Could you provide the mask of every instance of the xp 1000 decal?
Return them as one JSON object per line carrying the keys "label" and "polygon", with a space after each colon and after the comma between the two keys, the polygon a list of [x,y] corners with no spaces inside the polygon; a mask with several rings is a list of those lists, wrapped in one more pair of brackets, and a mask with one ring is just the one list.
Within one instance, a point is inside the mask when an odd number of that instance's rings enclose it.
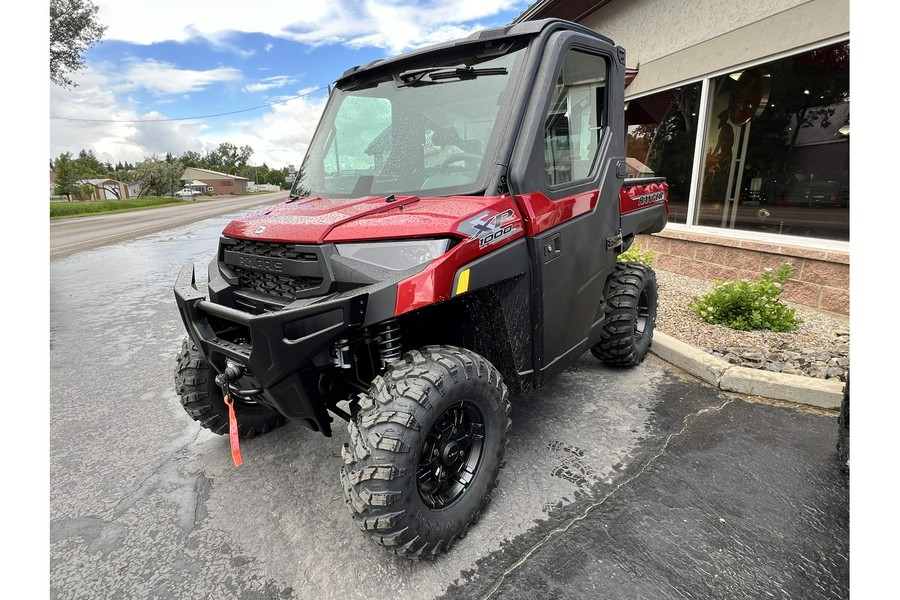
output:
{"label": "xp 1000 decal", "polygon": [[477,238],[479,243],[479,249],[498,242],[521,230],[516,224],[514,211],[510,208],[502,212],[492,215],[488,212],[481,213],[460,226],[459,230],[469,236]]}

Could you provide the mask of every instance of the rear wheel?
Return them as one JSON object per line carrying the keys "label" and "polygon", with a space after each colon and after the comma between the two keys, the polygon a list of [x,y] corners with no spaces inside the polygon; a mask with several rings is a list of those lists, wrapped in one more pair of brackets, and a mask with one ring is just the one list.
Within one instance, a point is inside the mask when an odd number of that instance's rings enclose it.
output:
{"label": "rear wheel", "polygon": [[655,272],[651,268],[635,263],[617,263],[614,271],[610,278],[606,316],[603,326],[601,340],[590,350],[595,357],[608,364],[620,366],[633,366],[639,364],[644,358],[650,346],[656,321],[658,298],[658,290]]}
{"label": "rear wheel", "polygon": [[849,471],[850,437],[850,427],[849,404],[850,400],[849,379],[849,371],[845,382],[843,395],[838,422],[838,440],[836,446],[838,456],[842,470]]}
{"label": "rear wheel", "polygon": [[361,408],[354,422],[349,423],[350,442],[344,446],[341,476],[343,495],[355,522],[373,541],[408,559],[432,558],[451,547],[481,515],[496,484],[508,438],[510,404],[507,390],[497,370],[485,359],[469,350],[446,346],[433,346],[409,353],[374,380],[367,394],[361,396]]}
{"label": "rear wheel", "polygon": [[[227,406],[224,401],[222,390],[215,382],[215,371],[204,358],[190,339],[186,336],[176,360],[175,377],[175,386],[183,407],[190,417],[212,432],[220,435],[228,433],[229,419]],[[265,433],[284,424],[286,419],[273,409],[250,399],[235,398],[233,404],[241,438],[248,438]]]}

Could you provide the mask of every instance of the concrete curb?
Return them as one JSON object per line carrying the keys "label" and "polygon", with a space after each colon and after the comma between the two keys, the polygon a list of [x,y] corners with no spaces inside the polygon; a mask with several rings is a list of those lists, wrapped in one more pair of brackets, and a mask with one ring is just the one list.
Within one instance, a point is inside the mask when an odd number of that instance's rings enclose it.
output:
{"label": "concrete curb", "polygon": [[778,373],[757,369],[735,366],[704,351],[658,331],[654,331],[650,352],[668,362],[724,391],[733,392],[831,409],[839,409],[842,401],[844,383],[840,381],[819,379],[810,377]]}

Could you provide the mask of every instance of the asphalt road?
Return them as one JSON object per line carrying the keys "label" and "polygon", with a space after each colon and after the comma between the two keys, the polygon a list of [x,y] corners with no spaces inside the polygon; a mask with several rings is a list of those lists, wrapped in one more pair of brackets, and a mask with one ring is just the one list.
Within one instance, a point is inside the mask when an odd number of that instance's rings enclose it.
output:
{"label": "asphalt road", "polygon": [[193,201],[185,201],[181,204],[134,212],[107,214],[56,220],[50,222],[50,256],[51,260],[77,252],[157,232],[228,213],[246,211],[258,206],[274,204],[287,198],[288,191],[282,191],[258,195],[231,197],[225,196]]}
{"label": "asphalt road", "polygon": [[414,599],[451,598],[843,599],[849,597],[849,487],[834,455],[836,418],[824,411],[750,402],[747,398],[723,394],[652,358],[629,371],[604,367],[588,354],[558,378],[527,398],[514,399],[511,438],[500,486],[482,519],[452,551],[433,562],[412,563],[386,553],[358,532],[342,499],[338,476],[347,429],[337,422],[333,439],[291,425],[242,443],[243,467],[233,467],[227,439],[204,431],[184,413],[173,390],[174,357],[183,336],[171,289],[181,264],[193,262],[203,274],[224,224],[239,211],[61,257],[50,264],[50,597],[56,599],[155,598],[289,599],[368,598]]}

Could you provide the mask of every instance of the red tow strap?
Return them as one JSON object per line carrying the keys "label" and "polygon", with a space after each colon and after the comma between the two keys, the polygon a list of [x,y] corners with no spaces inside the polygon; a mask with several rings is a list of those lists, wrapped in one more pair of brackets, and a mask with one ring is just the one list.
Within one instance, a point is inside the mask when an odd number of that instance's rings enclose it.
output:
{"label": "red tow strap", "polygon": [[232,458],[236,467],[240,467],[242,464],[242,459],[240,451],[239,441],[238,424],[233,405],[233,402],[227,394],[224,396],[224,400],[229,410],[229,434]]}

